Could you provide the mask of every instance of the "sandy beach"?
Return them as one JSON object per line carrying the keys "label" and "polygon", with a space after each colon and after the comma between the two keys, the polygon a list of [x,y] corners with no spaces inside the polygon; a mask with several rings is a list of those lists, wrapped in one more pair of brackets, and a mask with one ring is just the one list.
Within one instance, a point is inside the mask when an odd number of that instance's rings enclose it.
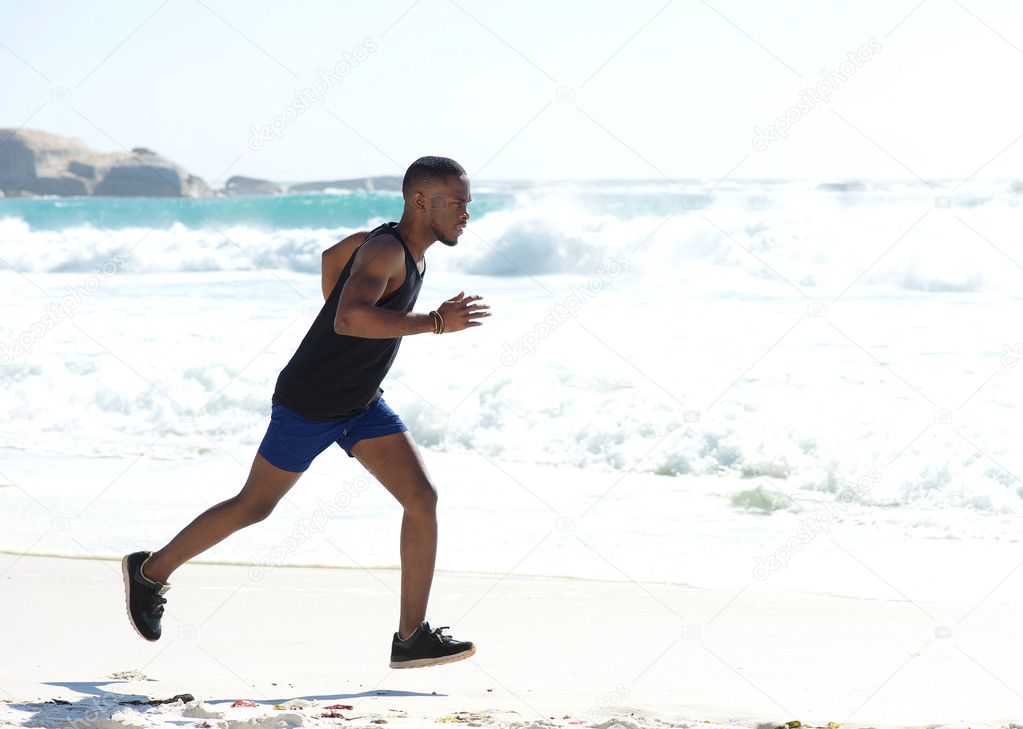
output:
{"label": "sandy beach", "polygon": [[[190,563],[176,574],[161,642],[149,645],[136,636],[126,620],[117,561],[2,555],[0,565],[5,598],[0,604],[0,624],[4,626],[0,724],[19,726],[142,726],[281,727],[337,724],[418,726],[455,722],[479,726],[689,726],[706,723],[753,727],[799,721],[805,726],[1007,726],[1004,718],[1019,715],[1023,668],[1018,660],[1019,610],[990,605],[957,626],[963,606],[790,593],[709,590],[650,583],[439,573],[430,614],[448,616],[479,648],[470,660],[435,669],[395,671],[386,666],[399,575],[393,570],[277,568],[255,575],[245,566]],[[152,706],[123,704],[132,700],[164,699],[189,693],[195,700]],[[934,628],[931,615],[951,626],[944,634]],[[232,706],[241,699],[256,706]]]}
{"label": "sandy beach", "polygon": [[[358,464],[338,453],[321,457],[268,520],[238,533],[173,574],[163,639],[150,645],[133,633],[125,614],[119,555],[161,543],[198,511],[235,491],[250,453],[242,446],[177,462],[159,458],[54,458],[4,450],[6,532],[0,545],[0,645],[0,725],[58,727],[266,727],[357,725],[431,726],[450,722],[494,727],[619,726],[632,729],[705,724],[766,729],[796,721],[812,727],[1010,727],[1022,712],[1019,607],[1023,600],[1016,519],[1005,516],[988,539],[980,536],[993,517],[944,508],[907,513],[824,500],[819,493],[791,488],[786,509],[737,508],[735,498],[769,497],[761,479],[608,472],[488,459],[481,454],[428,452],[428,464],[440,490],[441,543],[428,620],[478,644],[475,657],[432,669],[390,670],[390,637],[397,621],[397,504]],[[958,523],[962,538],[945,537],[941,520]],[[185,694],[187,701],[147,705]]]}

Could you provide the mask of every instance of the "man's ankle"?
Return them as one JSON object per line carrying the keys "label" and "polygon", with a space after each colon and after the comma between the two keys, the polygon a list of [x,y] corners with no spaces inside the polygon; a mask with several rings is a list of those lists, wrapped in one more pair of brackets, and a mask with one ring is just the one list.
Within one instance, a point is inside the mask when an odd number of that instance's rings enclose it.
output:
{"label": "man's ankle", "polygon": [[157,579],[146,572],[148,565],[152,570],[152,566],[149,564],[154,555],[152,555],[145,560],[140,567],[140,572],[142,577],[155,583],[162,585],[166,585],[166,577],[163,579]]}
{"label": "man's ankle", "polygon": [[407,633],[399,628],[398,633],[398,637],[399,641],[404,641],[410,639],[419,627],[417,623],[416,627],[408,631]]}

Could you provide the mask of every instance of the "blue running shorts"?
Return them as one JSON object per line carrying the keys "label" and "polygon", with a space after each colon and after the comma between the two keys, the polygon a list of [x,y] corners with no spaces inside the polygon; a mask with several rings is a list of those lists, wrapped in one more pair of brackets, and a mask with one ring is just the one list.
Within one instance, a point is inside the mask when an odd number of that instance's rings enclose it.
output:
{"label": "blue running shorts", "polygon": [[407,431],[407,427],[393,410],[379,397],[367,410],[351,418],[325,422],[307,419],[276,403],[272,404],[271,421],[258,450],[259,454],[277,468],[292,472],[303,472],[308,469],[312,461],[332,443],[336,442],[352,458],[351,449],[358,441]]}

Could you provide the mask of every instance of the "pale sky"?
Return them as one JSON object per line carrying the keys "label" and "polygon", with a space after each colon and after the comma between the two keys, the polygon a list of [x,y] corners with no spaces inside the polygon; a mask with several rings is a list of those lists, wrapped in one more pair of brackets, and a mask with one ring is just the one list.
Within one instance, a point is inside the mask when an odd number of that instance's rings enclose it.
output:
{"label": "pale sky", "polygon": [[[739,178],[964,178],[980,170],[980,177],[1016,178],[1023,155],[1023,106],[1018,99],[1023,67],[1023,4],[1006,0],[890,0],[756,2],[752,0],[666,0],[615,2],[436,0],[249,2],[238,0],[102,0],[89,3],[0,1],[0,127],[29,127],[77,137],[99,151],[149,146],[219,187],[229,175],[242,174],[281,180],[329,179],[401,172],[424,153],[452,156],[476,178]],[[345,59],[344,75],[320,86],[326,94],[295,113],[295,96]],[[754,147],[755,128],[766,129],[789,110],[793,120],[786,136]],[[828,98],[799,111],[801,91],[822,81],[822,70],[832,71]],[[277,135],[258,141],[251,130],[279,124]],[[858,51],[868,58],[857,65],[841,64]]]}

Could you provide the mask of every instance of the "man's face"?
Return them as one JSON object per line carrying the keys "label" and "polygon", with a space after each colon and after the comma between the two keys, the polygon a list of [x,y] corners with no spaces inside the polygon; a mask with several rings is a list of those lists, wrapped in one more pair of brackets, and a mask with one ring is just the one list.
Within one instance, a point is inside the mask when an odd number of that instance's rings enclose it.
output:
{"label": "man's face", "polygon": [[456,245],[470,216],[466,207],[472,201],[468,176],[464,176],[452,177],[432,187],[427,196],[428,223],[437,240],[449,246]]}

